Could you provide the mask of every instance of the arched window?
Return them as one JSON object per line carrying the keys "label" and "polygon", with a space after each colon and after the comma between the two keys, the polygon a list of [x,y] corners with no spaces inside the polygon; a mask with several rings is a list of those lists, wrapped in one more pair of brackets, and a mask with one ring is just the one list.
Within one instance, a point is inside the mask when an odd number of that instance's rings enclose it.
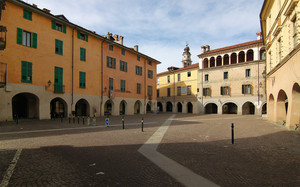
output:
{"label": "arched window", "polygon": [[220,56],[218,56],[216,62],[217,60],[217,66],[222,66],[222,57]]}
{"label": "arched window", "polygon": [[216,58],[212,57],[210,59],[210,67],[215,67],[215,59]]}
{"label": "arched window", "polygon": [[232,53],[231,56],[231,64],[236,64],[237,62],[237,54],[236,53]]}
{"label": "arched window", "polygon": [[223,58],[223,65],[229,65],[229,55],[227,54],[225,54]]}
{"label": "arched window", "polygon": [[204,68],[208,68],[208,59],[206,57],[203,61],[203,65],[202,63],[203,67]]}
{"label": "arched window", "polygon": [[254,59],[254,53],[252,49],[251,49],[247,51],[247,63],[249,61],[253,61]]}
{"label": "arched window", "polygon": [[245,53],[246,52],[243,51],[239,52],[238,59],[239,64],[240,63],[245,62]]}

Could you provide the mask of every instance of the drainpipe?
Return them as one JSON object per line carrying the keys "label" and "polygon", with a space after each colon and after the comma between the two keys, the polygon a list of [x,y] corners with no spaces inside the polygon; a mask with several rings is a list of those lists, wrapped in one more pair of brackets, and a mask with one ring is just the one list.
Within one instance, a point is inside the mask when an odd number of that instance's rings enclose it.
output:
{"label": "drainpipe", "polygon": [[146,86],[147,88],[146,83],[146,60],[144,60],[144,73],[145,71],[144,76],[144,84],[145,98],[144,96],[145,100],[144,98],[144,103],[145,115],[147,112],[147,106],[146,101],[147,95],[147,91]]}
{"label": "drainpipe", "polygon": [[71,113],[72,113],[74,98],[74,29],[76,28],[73,28],[72,33],[72,91],[71,95],[72,99],[71,104]]}
{"label": "drainpipe", "polygon": [[100,87],[101,91],[100,89],[101,93],[100,91],[101,96],[100,107],[100,117],[102,113],[103,98],[103,47],[104,39],[101,43],[101,83]]}
{"label": "drainpipe", "polygon": [[[258,62],[258,72],[257,70],[258,74],[258,80],[257,84],[258,82],[257,88],[258,86],[258,100],[257,111],[258,109],[258,105],[259,107],[260,98],[259,100],[260,95],[259,88],[260,90],[259,79],[259,59]],[[258,49],[258,51],[259,51],[259,50]]]}

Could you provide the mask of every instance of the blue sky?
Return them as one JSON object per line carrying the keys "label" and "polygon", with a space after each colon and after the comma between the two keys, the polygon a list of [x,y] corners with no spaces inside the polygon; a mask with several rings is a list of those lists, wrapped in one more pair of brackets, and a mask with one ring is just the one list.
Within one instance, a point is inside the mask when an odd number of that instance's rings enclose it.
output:
{"label": "blue sky", "polygon": [[70,21],[87,29],[95,31],[101,35],[105,35],[109,32],[124,36],[124,45],[128,47],[139,45],[139,51],[162,62],[157,68],[158,73],[166,71],[168,66],[174,66],[181,67],[182,54],[187,41],[188,42],[192,56],[193,63],[198,63],[197,55],[201,54],[201,45],[210,45],[212,49],[223,47],[249,41],[256,40],[256,32],[260,32],[259,14],[264,0],[162,0],[90,0],[78,1],[62,0],[23,0],[29,4],[36,3],[40,9],[45,8],[50,9],[53,15],[64,14]]}

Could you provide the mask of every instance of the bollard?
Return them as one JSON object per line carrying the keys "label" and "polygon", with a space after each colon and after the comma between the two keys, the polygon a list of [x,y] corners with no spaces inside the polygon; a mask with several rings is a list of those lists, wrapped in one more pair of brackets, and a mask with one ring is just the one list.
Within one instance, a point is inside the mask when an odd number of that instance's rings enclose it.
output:
{"label": "bollard", "polygon": [[124,115],[122,118],[122,123],[123,129],[125,129],[124,122]]}
{"label": "bollard", "polygon": [[88,117],[87,122],[88,125],[91,125],[90,121],[90,117]]}
{"label": "bollard", "polygon": [[96,117],[94,117],[92,121],[92,125],[95,126],[96,126]]}
{"label": "bollard", "polygon": [[142,124],[142,132],[145,132],[143,130],[143,126],[144,120],[142,116],[142,122],[141,120]]}
{"label": "bollard", "polygon": [[105,123],[106,127],[109,127],[109,116],[107,116],[105,120]]}
{"label": "bollard", "polygon": [[85,124],[84,117],[83,115],[82,119],[83,121],[83,126]]}
{"label": "bollard", "polygon": [[231,127],[232,133],[232,144],[234,144],[234,124],[233,122]]}

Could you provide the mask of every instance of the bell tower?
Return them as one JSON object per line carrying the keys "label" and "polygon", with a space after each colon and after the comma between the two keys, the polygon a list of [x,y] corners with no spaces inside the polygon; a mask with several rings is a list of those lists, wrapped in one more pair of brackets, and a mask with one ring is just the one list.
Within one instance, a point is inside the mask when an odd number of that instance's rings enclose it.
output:
{"label": "bell tower", "polygon": [[188,44],[187,42],[185,49],[184,47],[184,51],[182,55],[183,55],[182,64],[183,62],[183,67],[186,67],[191,65],[192,63],[191,56],[190,49],[188,45]]}

